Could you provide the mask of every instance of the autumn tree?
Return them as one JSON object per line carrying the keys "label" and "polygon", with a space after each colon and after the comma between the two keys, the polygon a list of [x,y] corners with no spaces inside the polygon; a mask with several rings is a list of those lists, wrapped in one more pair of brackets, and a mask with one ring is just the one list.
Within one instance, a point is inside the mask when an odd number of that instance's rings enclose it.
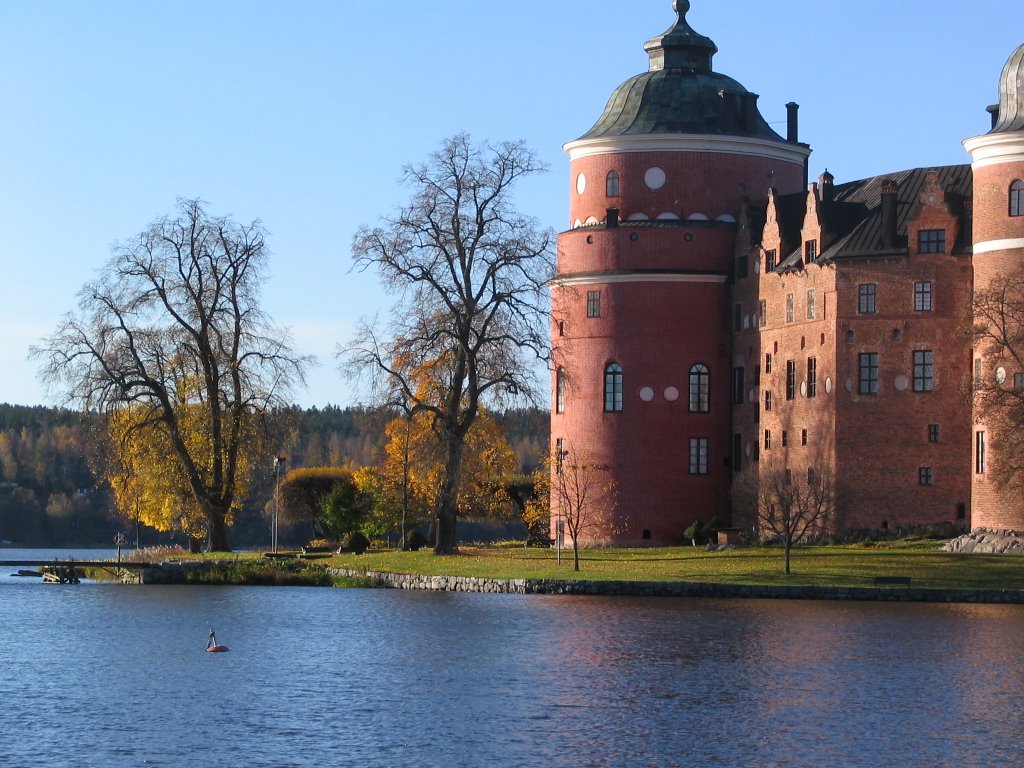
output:
{"label": "autumn tree", "polygon": [[[435,554],[457,552],[456,524],[468,436],[485,403],[497,404],[535,395],[537,382],[531,367],[532,358],[547,358],[546,284],[552,273],[552,235],[512,207],[511,193],[520,179],[544,170],[536,155],[521,142],[477,145],[462,133],[445,141],[426,163],[405,167],[404,180],[411,190],[410,202],[377,227],[360,226],[352,243],[356,268],[377,270],[386,286],[399,296],[386,333],[371,322],[363,322],[354,340],[339,352],[349,368],[371,374],[380,401],[414,416],[427,415],[439,440],[441,468],[432,512],[436,526]],[[423,371],[428,368],[437,387],[421,387]]]}
{"label": "autumn tree", "polygon": [[785,572],[788,576],[791,572],[791,551],[794,545],[810,535],[826,533],[836,528],[836,491],[832,473],[828,470],[816,471],[812,469],[791,470],[787,469],[774,469],[760,476],[756,492],[758,523],[762,536],[779,539],[784,546]]}
{"label": "autumn tree", "polygon": [[577,450],[570,444],[565,444],[560,451],[557,447],[551,461],[554,470],[550,480],[552,499],[556,521],[556,537],[562,524],[568,532],[572,543],[575,572],[579,570],[579,550],[581,542],[586,539],[599,539],[609,537],[615,532],[611,530],[611,507],[614,501],[615,484],[608,467],[600,465],[585,453]]}
{"label": "autumn tree", "polygon": [[974,298],[974,345],[982,359],[982,370],[975,375],[974,383],[975,413],[987,432],[990,444],[999,448],[987,455],[985,470],[991,481],[1005,492],[1019,496],[1024,489],[1024,389],[1021,383],[1024,372],[1024,270],[1017,270],[992,280],[986,289],[977,291]]}
{"label": "autumn tree", "polygon": [[273,325],[260,308],[258,294],[268,256],[264,230],[259,220],[246,225],[208,214],[199,200],[180,200],[176,214],[159,219],[139,235],[118,245],[97,279],[86,284],[79,294],[78,311],[65,317],[55,332],[30,351],[41,364],[41,375],[46,384],[63,388],[67,402],[85,409],[112,413],[129,408],[132,436],[167,448],[161,460],[171,465],[178,498],[189,498],[202,515],[210,550],[228,550],[227,528],[246,467],[245,456],[262,453],[248,445],[255,435],[267,434],[275,409],[283,408],[294,385],[303,383],[308,359],[292,351],[288,332]]}

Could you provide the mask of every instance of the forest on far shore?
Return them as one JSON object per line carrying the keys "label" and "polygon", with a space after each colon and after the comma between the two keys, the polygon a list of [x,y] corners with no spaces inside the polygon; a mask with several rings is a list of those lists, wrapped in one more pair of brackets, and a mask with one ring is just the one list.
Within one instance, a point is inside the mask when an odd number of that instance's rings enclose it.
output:
{"label": "forest on far shore", "polygon": [[[103,415],[58,408],[0,404],[0,544],[27,547],[63,547],[112,546],[116,533],[123,532],[131,545],[144,547],[185,543],[184,537],[136,525],[118,514],[110,491],[99,472],[105,436]],[[383,458],[386,441],[385,426],[393,415],[375,408],[327,406],[320,408],[293,408],[284,414],[290,427],[285,445],[280,448],[289,469],[318,466],[357,467],[377,465]],[[494,416],[518,459],[520,473],[527,474],[534,470],[547,452],[549,412],[532,408],[507,410]],[[257,471],[250,494],[231,529],[232,545],[239,548],[266,546],[269,540],[269,516],[274,484],[274,467],[268,466]],[[285,546],[302,544],[309,538],[309,531],[301,526],[281,526],[278,540]]]}

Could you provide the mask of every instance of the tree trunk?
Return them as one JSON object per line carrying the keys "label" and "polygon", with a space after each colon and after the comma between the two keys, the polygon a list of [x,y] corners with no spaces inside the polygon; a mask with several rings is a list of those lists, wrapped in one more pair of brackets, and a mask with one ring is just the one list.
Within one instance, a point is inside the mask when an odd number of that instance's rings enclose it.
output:
{"label": "tree trunk", "polygon": [[574,571],[580,571],[579,562],[579,550],[577,538],[573,536],[573,543],[574,565]]}
{"label": "tree trunk", "polygon": [[225,522],[227,511],[222,509],[210,506],[207,510],[208,536],[208,551],[215,552],[229,552],[230,548],[228,544],[227,535],[227,528]]}
{"label": "tree trunk", "polygon": [[457,510],[457,492],[461,473],[464,444],[462,436],[450,434],[447,439],[444,477],[435,508],[436,536],[434,555],[458,554],[456,530]]}
{"label": "tree trunk", "polygon": [[786,537],[784,542],[785,552],[785,574],[790,576],[790,563],[791,541],[789,537]]}

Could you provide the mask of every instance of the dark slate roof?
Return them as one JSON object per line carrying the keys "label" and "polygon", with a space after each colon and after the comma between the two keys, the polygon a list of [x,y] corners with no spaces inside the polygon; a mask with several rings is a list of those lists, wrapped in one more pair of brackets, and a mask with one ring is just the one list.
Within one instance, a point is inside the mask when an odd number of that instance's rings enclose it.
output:
{"label": "dark slate roof", "polygon": [[[819,255],[818,262],[848,258],[895,254],[906,254],[908,247],[907,222],[916,205],[928,173],[937,172],[939,185],[946,191],[946,202],[954,216],[962,216],[958,240],[952,245],[951,253],[968,252],[972,241],[971,218],[965,215],[964,203],[972,195],[972,173],[970,164],[942,167],[913,169],[873,177],[834,186],[833,201],[821,203],[825,233],[831,240],[823,244],[824,249]],[[881,187],[890,179],[898,185],[896,205],[896,237],[892,249],[882,249]],[[803,259],[802,244],[779,264],[778,270],[799,268]],[[807,193],[798,193],[780,198],[785,204],[792,205],[795,199],[803,209]],[[792,233],[792,242],[799,242],[800,222]]]}
{"label": "dark slate roof", "polygon": [[995,124],[990,133],[995,133],[1024,130],[1024,45],[1020,45],[1011,55],[1004,67],[1000,79],[999,90],[1000,102]]}
{"label": "dark slate roof", "polygon": [[744,99],[755,101],[757,97],[730,77],[712,71],[712,59],[717,47],[712,40],[694,31],[685,19],[690,3],[686,0],[677,0],[672,4],[677,14],[676,22],[662,34],[652,38],[643,46],[650,56],[649,71],[629,79],[613,93],[598,121],[581,139],[612,136],[662,134],[715,134],[745,136],[784,141],[761,116],[754,102],[748,108],[755,112],[749,125],[744,118]]}

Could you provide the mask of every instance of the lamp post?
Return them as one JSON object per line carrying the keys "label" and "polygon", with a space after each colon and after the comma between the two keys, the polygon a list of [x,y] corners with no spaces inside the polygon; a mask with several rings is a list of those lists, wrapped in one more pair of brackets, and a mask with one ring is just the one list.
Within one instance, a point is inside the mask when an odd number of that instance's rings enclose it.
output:
{"label": "lamp post", "polygon": [[276,554],[278,550],[278,526],[280,495],[280,478],[288,460],[283,456],[277,456],[274,460],[275,484],[275,498],[273,519],[272,526],[272,551]]}

